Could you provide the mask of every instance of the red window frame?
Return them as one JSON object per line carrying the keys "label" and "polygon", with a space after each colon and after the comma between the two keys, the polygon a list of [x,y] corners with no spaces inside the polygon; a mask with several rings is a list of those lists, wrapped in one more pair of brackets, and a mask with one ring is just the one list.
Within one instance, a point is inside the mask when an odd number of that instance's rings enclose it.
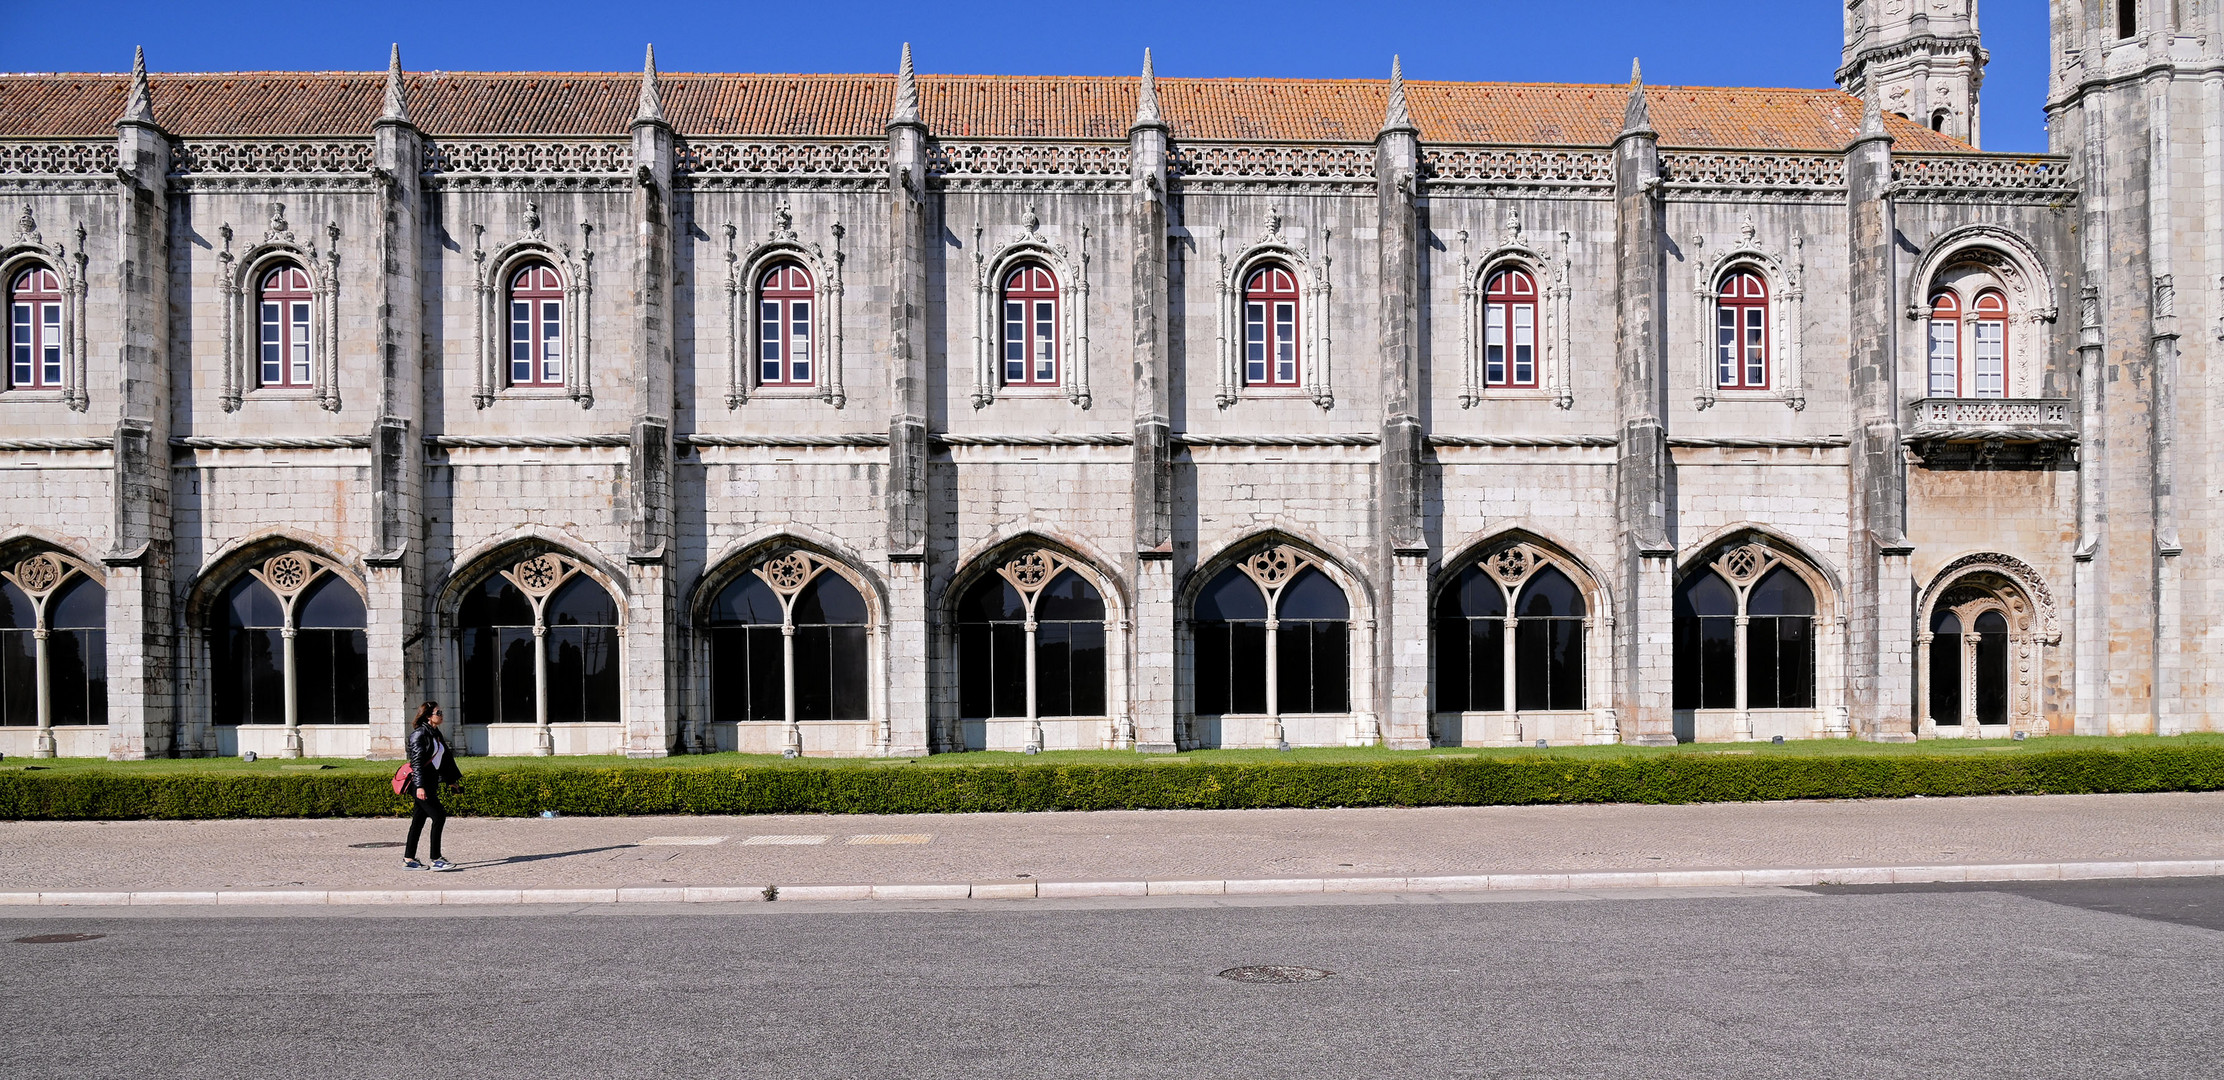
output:
{"label": "red window frame", "polygon": [[[2008,307],[2004,293],[1996,289],[1987,289],[1979,293],[1972,307],[1974,316],[1974,347],[1971,359],[1971,397],[2007,397],[2008,375]],[[1997,362],[1997,370],[1989,370],[1991,362]],[[1996,350],[1997,355],[1988,355]]]}
{"label": "red window frame", "polygon": [[258,386],[272,388],[307,388],[313,384],[311,358],[314,327],[314,296],[307,272],[292,264],[280,264],[263,275],[258,291],[259,355]]}
{"label": "red window frame", "polygon": [[1057,282],[1050,269],[1029,263],[1013,269],[1005,279],[1002,296],[1004,361],[1003,368],[1004,383],[1009,386],[1056,385],[1059,381],[1058,330],[1059,304]]}
{"label": "red window frame", "polygon": [[1769,347],[1769,300],[1766,282],[1757,271],[1736,269],[1724,277],[1717,294],[1717,388],[1767,390],[1771,382]]}
{"label": "red window frame", "polygon": [[1244,286],[1245,386],[1292,387],[1300,384],[1302,358],[1300,341],[1301,313],[1295,272],[1280,264],[1266,264],[1248,272]]}
{"label": "red window frame", "polygon": [[62,294],[58,275],[50,268],[35,266],[21,271],[10,285],[10,338],[9,389],[60,388],[63,384],[63,337],[61,320]]}
{"label": "red window frame", "polygon": [[563,345],[564,290],[562,280],[553,267],[538,262],[525,265],[512,275],[508,292],[510,361],[509,380],[511,386],[561,386],[565,384]]}
{"label": "red window frame", "polygon": [[796,263],[780,263],[766,270],[759,278],[758,315],[759,383],[765,386],[807,386],[815,384],[813,348],[814,291],[808,270]]}
{"label": "red window frame", "polygon": [[1486,387],[1531,388],[1538,386],[1537,342],[1538,322],[1537,292],[1533,276],[1517,267],[1499,270],[1488,279],[1484,296],[1484,370]]}
{"label": "red window frame", "polygon": [[1926,347],[1928,371],[1927,392],[1932,397],[1959,397],[1961,357],[1960,299],[1952,290],[1941,290],[1932,299],[1928,341]]}

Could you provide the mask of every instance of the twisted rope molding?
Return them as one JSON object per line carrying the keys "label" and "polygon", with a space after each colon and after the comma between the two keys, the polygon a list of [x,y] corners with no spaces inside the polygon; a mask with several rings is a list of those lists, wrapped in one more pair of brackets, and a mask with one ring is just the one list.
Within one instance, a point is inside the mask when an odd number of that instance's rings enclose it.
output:
{"label": "twisted rope molding", "polygon": [[1081,434],[1026,436],[998,435],[971,435],[942,433],[928,436],[931,443],[947,446],[1121,446],[1132,445],[1133,437],[1126,434]]}
{"label": "twisted rope molding", "polygon": [[631,445],[631,436],[626,434],[599,434],[593,435],[535,437],[427,435],[424,440],[427,445],[444,449],[453,448],[499,448],[544,449],[593,447],[622,447]]}
{"label": "twisted rope molding", "polygon": [[1619,437],[1608,435],[1590,435],[1555,437],[1523,436],[1486,436],[1432,435],[1427,438],[1428,445],[1438,447],[1494,447],[1527,448],[1588,447],[1610,447],[1618,445]]}
{"label": "twisted rope molding", "polygon": [[675,441],[685,445],[704,447],[754,447],[793,448],[853,446],[858,447],[876,447],[888,445],[889,440],[887,434],[863,433],[819,436],[803,435],[764,436],[740,435],[694,434],[679,436]]}
{"label": "twisted rope molding", "polygon": [[1231,436],[1176,434],[1170,438],[1174,445],[1194,447],[1362,447],[1379,445],[1381,440],[1378,435],[1297,435]]}
{"label": "twisted rope molding", "polygon": [[1774,449],[1815,449],[1842,448],[1850,445],[1850,437],[1840,435],[1805,438],[1728,438],[1670,437],[1665,441],[1670,448]]}
{"label": "twisted rope molding", "polygon": [[0,440],[0,451],[93,451],[108,450],[112,448],[113,440],[107,437],[91,438],[13,439]]}
{"label": "twisted rope molding", "polygon": [[1959,427],[1948,429],[1920,429],[1903,437],[1903,443],[1910,444],[1938,442],[1979,443],[1990,441],[2012,442],[2073,443],[2080,441],[2077,432],[2052,428],[2013,427]]}
{"label": "twisted rope molding", "polygon": [[310,449],[357,449],[370,447],[369,436],[275,437],[184,436],[171,438],[168,443],[173,450],[287,450]]}

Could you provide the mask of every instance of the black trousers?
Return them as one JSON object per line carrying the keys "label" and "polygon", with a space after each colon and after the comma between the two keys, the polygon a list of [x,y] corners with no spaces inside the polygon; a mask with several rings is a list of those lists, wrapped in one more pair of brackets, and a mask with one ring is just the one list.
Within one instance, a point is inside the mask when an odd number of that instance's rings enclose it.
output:
{"label": "black trousers", "polygon": [[429,857],[434,860],[441,860],[441,840],[443,827],[448,814],[440,800],[438,788],[427,788],[425,797],[415,799],[405,850],[405,858],[416,859],[420,836],[427,821],[431,822]]}

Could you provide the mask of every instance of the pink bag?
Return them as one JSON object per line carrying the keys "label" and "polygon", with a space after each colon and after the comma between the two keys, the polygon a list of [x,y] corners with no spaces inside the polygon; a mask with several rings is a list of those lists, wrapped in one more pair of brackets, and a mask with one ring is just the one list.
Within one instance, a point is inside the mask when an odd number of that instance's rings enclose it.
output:
{"label": "pink bag", "polygon": [[412,771],[411,766],[405,762],[397,770],[392,779],[392,789],[396,795],[402,794],[409,783]]}

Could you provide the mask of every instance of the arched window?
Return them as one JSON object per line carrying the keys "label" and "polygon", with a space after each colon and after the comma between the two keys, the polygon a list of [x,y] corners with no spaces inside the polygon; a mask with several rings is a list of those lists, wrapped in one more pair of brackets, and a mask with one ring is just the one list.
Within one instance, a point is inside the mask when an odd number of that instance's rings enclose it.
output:
{"label": "arched window", "polygon": [[[1349,711],[1349,603],[1340,588],[1299,551],[1279,546],[1222,571],[1202,589],[1194,603],[1192,629],[1195,652],[1196,712],[1201,715],[1264,714],[1270,718],[1305,713],[1337,713]],[[1281,741],[1278,720],[1271,731],[1274,741]]]}
{"label": "arched window", "polygon": [[1929,332],[1928,355],[1929,369],[1928,394],[1935,397],[1958,397],[1960,364],[1960,300],[1952,290],[1942,290],[1933,297]]}
{"label": "arched window", "polygon": [[1524,270],[1510,269],[1498,272],[1489,279],[1484,295],[1485,369],[1486,385],[1494,387],[1528,388],[1537,386],[1536,344],[1537,314],[1536,286],[1533,277]]}
{"label": "arched window", "polygon": [[1512,549],[1516,557],[1471,565],[1446,586],[1438,598],[1438,710],[1450,712],[1506,712],[1506,687],[1511,681],[1515,711],[1578,710],[1584,708],[1583,667],[1585,602],[1576,585],[1558,567],[1539,565],[1527,551]]}
{"label": "arched window", "polygon": [[1676,590],[1674,605],[1674,709],[1735,710],[1809,708],[1815,707],[1815,602],[1812,591],[1792,569],[1764,547],[1749,545],[1729,550],[1711,566],[1688,577]]}
{"label": "arched window", "polygon": [[[369,722],[365,606],[353,587],[321,564],[295,551],[273,557],[242,575],[219,596],[211,623],[212,715],[217,725],[361,724]],[[300,749],[289,739],[289,750]]]}
{"label": "arched window", "polygon": [[512,276],[509,288],[510,383],[516,386],[562,386],[565,381],[563,349],[563,285],[558,273],[546,263],[528,263]]}
{"label": "arched window", "polygon": [[1766,283],[1758,273],[1740,269],[1724,277],[1717,296],[1718,387],[1724,389],[1766,389],[1771,384],[1768,349],[1768,296]]}
{"label": "arched window", "polygon": [[608,591],[569,558],[542,553],[493,574],[461,597],[456,620],[462,681],[461,720],[468,723],[537,724],[543,728],[536,752],[554,753],[554,742],[546,726],[563,722],[616,722],[622,718],[618,605]]}
{"label": "arched window", "polygon": [[813,286],[808,272],[799,264],[783,263],[766,270],[759,282],[759,332],[760,384],[768,386],[808,386],[814,383],[812,339]]}
{"label": "arched window", "polygon": [[967,590],[956,611],[961,718],[1028,718],[1106,715],[1106,606],[1098,589],[1072,569],[1060,569],[1057,557],[1039,551],[1014,559]]}
{"label": "arched window", "polygon": [[310,353],[313,298],[309,276],[297,266],[286,264],[277,266],[264,275],[259,286],[260,334],[260,362],[259,385],[266,387],[308,387],[312,385]]}
{"label": "arched window", "polygon": [[2007,307],[2004,293],[1989,289],[1979,294],[1974,304],[1973,397],[2006,397]]}
{"label": "arched window", "polygon": [[1245,357],[1245,383],[1250,386],[1299,386],[1300,365],[1298,288],[1295,274],[1281,264],[1265,264],[1250,271],[1244,286]]}
{"label": "arched window", "polygon": [[[46,727],[106,724],[105,589],[73,564],[46,553],[18,562],[12,573],[0,574],[0,725]],[[50,756],[53,744],[42,734],[38,753]]]}
{"label": "arched window", "polygon": [[1963,691],[1965,652],[1962,643],[1962,622],[1951,610],[1937,610],[1932,617],[1928,672],[1928,715],[1936,725],[1960,726],[1963,721]]}
{"label": "arched window", "polygon": [[1056,279],[1046,267],[1025,264],[1013,270],[1004,281],[1004,380],[1007,385],[1056,385],[1059,381],[1058,322],[1058,293]]}
{"label": "arched window", "polygon": [[1966,734],[1977,734],[1964,725],[2006,725],[2010,718],[2010,652],[2009,625],[2002,611],[1983,593],[1956,588],[1940,600],[1931,620],[1926,676],[1928,717],[1934,725],[1958,727]]}
{"label": "arched window", "polygon": [[2139,4],[2138,0],[2118,0],[2117,9],[2117,38],[2131,38],[2137,36],[2139,23],[2138,16]]}
{"label": "arched window", "polygon": [[17,274],[10,288],[11,357],[9,387],[19,389],[63,387],[62,295],[59,278],[50,268],[34,267]]}
{"label": "arched window", "polygon": [[797,554],[773,560],[729,583],[713,600],[709,616],[712,719],[719,722],[787,722],[867,719],[869,715],[869,618],[864,598],[849,581],[808,556]]}
{"label": "arched window", "polygon": [[1931,129],[1935,132],[1944,132],[1951,111],[1942,108],[1934,111],[1931,121]]}

